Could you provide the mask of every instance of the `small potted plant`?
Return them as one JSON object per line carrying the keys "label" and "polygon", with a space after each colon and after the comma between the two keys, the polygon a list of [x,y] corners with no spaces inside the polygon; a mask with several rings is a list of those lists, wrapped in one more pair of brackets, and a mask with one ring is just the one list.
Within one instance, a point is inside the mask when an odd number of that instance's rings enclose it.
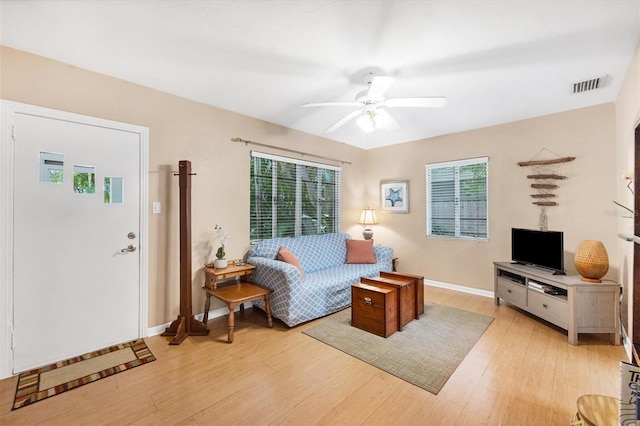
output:
{"label": "small potted plant", "polygon": [[225,257],[225,245],[229,239],[229,234],[225,231],[220,226],[216,225],[214,229],[216,235],[216,239],[220,242],[220,246],[216,252],[216,258],[214,262],[214,268],[219,269],[225,268],[229,265]]}

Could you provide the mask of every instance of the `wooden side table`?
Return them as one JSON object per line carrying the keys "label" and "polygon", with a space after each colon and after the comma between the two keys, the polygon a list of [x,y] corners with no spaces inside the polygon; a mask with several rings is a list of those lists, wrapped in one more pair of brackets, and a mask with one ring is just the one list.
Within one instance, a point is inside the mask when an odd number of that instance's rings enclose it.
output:
{"label": "wooden side table", "polygon": [[244,303],[260,299],[265,300],[265,308],[267,319],[267,324],[270,329],[273,326],[269,299],[272,290],[261,287],[251,283],[251,278],[255,269],[255,265],[245,264],[239,264],[235,262],[226,268],[220,269],[216,269],[211,266],[204,266],[205,276],[205,284],[203,287],[206,293],[206,300],[204,310],[203,323],[206,324],[210,307],[210,298],[213,296],[226,303],[229,309],[228,322],[228,342],[232,344],[234,336],[235,315],[234,311],[237,306],[240,306],[241,315],[244,314]]}

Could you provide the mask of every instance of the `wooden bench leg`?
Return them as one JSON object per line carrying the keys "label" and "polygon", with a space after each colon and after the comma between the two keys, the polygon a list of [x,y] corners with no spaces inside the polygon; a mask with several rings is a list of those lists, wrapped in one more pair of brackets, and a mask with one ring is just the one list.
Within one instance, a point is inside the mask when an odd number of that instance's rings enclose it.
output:
{"label": "wooden bench leg", "polygon": [[269,294],[266,294],[264,297],[266,314],[267,318],[267,324],[269,328],[272,328],[273,326],[271,311],[269,298]]}

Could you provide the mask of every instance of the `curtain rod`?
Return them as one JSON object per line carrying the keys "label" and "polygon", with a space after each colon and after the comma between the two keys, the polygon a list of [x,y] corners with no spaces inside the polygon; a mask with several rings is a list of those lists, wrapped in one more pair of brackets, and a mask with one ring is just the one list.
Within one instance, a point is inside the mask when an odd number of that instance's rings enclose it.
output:
{"label": "curtain rod", "polygon": [[335,159],[314,154],[304,152],[275,146],[267,144],[246,140],[237,137],[231,139],[232,142],[238,142],[260,146],[270,148],[272,148],[292,153],[298,154],[304,156],[308,156],[341,163],[344,164],[352,164],[351,162],[342,160]]}

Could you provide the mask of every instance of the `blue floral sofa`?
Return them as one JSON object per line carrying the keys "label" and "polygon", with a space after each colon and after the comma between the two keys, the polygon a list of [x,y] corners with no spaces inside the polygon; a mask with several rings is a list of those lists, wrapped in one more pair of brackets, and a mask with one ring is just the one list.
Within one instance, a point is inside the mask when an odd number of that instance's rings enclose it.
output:
{"label": "blue floral sofa", "polygon": [[[342,310],[351,305],[351,285],[359,281],[360,277],[377,277],[380,271],[392,271],[393,250],[389,247],[373,245],[376,263],[345,263],[347,255],[346,240],[352,237],[346,233],[331,233],[333,234],[310,235],[297,237],[277,238],[262,241],[253,246],[248,253],[247,261],[256,266],[253,276],[253,282],[259,285],[274,290],[269,300],[273,316],[281,320],[290,327]],[[302,268],[303,273],[294,265],[278,260],[278,252],[282,246],[294,254]],[[264,310],[264,301],[254,301],[253,304]]]}

